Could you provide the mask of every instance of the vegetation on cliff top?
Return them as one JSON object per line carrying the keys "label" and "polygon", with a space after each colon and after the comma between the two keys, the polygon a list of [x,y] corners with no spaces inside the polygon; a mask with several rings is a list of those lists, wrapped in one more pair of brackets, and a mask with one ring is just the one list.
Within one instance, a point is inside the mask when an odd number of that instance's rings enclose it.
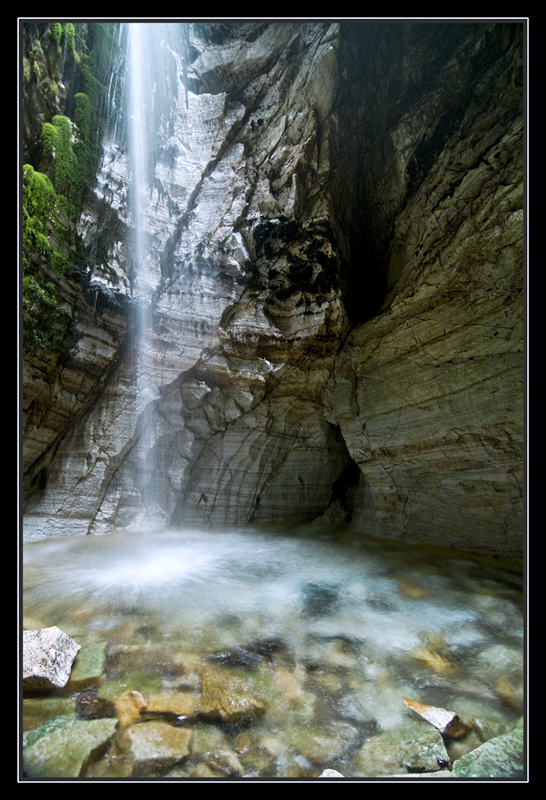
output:
{"label": "vegetation on cliff top", "polygon": [[[51,350],[62,356],[66,356],[74,343],[75,327],[60,280],[76,273],[81,245],[75,229],[78,217],[92,187],[102,152],[102,145],[107,78],[117,46],[116,26],[109,23],[53,23],[39,27],[44,46],[54,44],[54,50],[63,64],[70,63],[71,80],[65,79],[69,89],[62,103],[65,113],[57,114],[43,124],[41,132],[41,156],[39,163],[23,165],[23,205],[22,214],[23,254],[23,348],[33,353],[38,348]],[[30,80],[31,70],[24,74]],[[62,104],[57,94],[57,107]]]}

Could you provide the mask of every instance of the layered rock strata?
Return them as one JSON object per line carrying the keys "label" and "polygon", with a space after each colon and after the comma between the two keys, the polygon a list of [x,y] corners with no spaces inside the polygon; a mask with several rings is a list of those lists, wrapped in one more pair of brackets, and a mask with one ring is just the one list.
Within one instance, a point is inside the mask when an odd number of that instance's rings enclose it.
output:
{"label": "layered rock strata", "polygon": [[132,295],[134,306],[150,304],[151,313],[140,349],[118,346],[89,412],[59,422],[55,453],[39,470],[38,449],[29,449],[30,488],[26,530],[28,537],[68,533],[101,533],[150,521],[165,524],[303,520],[323,516],[347,520],[372,533],[518,557],[522,547],[523,447],[522,401],[523,237],[522,26],[513,24],[431,25],[352,25],[320,23],[190,24],[183,52],[168,51],[176,91],[170,96],[169,121],[157,133],[152,179],[148,187],[148,238],[152,245],[144,272],[135,280],[134,223],[127,193],[131,168],[123,144],[113,136],[107,143],[94,197],[79,225],[87,242],[106,237],[109,268],[89,268],[89,284],[104,293]]}
{"label": "layered rock strata", "polygon": [[[378,314],[352,331],[337,362],[329,389],[331,421],[339,423],[350,453],[362,471],[354,523],[382,535],[408,538],[471,550],[517,556],[521,553],[523,508],[523,184],[523,134],[519,33],[513,28],[478,28],[482,36],[460,40],[428,93],[418,98],[389,130],[388,142],[398,162],[399,212],[394,216],[389,208],[375,208],[385,227],[392,215],[392,236],[384,256],[386,297]],[[475,80],[469,83],[465,75],[474,64]]]}

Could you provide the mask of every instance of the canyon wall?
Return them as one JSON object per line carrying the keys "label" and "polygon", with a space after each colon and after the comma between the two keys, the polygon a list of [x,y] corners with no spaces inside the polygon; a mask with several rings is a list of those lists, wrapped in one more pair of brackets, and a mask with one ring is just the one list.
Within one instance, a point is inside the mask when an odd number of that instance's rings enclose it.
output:
{"label": "canyon wall", "polygon": [[[315,520],[349,522],[367,533],[519,558],[523,545],[523,26],[515,23],[192,23],[180,27],[178,41],[154,32],[168,91],[161,118],[154,122],[146,191],[148,254],[138,254],[131,200],[132,170],[122,112],[110,110],[96,182],[82,206],[77,228],[81,266],[77,276],[56,278],[77,333],[67,358],[45,347],[26,348],[24,361],[25,537],[102,533],[141,525],[234,524]],[[40,168],[37,121],[65,110],[47,24],[29,31],[23,85],[25,160]],[[127,66],[120,52],[113,72],[122,85]],[[47,73],[50,105],[45,107],[40,82]],[[141,307],[150,308],[142,331]]]}

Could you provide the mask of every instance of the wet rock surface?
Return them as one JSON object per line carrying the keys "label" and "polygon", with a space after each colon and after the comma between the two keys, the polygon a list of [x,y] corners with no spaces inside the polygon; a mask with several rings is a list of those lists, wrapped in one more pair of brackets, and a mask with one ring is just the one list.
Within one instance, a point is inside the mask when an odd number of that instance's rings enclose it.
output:
{"label": "wet rock surface", "polygon": [[[146,231],[152,247],[143,276],[133,274],[134,223],[128,198],[131,164],[116,137],[107,140],[94,194],[79,223],[84,242],[104,241],[104,267],[89,267],[87,300],[80,300],[76,316],[82,334],[73,360],[61,369],[31,358],[25,366],[25,533],[27,537],[108,532],[137,525],[144,515],[156,523],[241,523],[334,518],[371,533],[521,558],[523,518],[523,27],[519,24],[364,24],[288,23],[189,24],[183,52],[170,62],[178,77],[154,151]],[[135,350],[136,309],[150,304],[152,310],[140,348]],[[128,318],[103,298],[132,295]]]}
{"label": "wet rock surface", "polygon": [[80,777],[82,768],[87,759],[97,748],[102,749],[115,731],[116,720],[105,719],[80,721],[71,716],[61,716],[25,736],[23,744],[24,760],[24,774],[31,778],[59,778]]}
{"label": "wet rock surface", "polygon": [[[145,697],[137,690],[128,690],[113,701],[80,694],[76,701],[76,715],[62,715],[26,735],[23,750],[26,777],[200,777],[377,777],[400,776],[449,777],[520,777],[524,775],[523,728],[521,723],[512,731],[481,744],[479,740],[467,743],[471,751],[452,762],[448,749],[451,737],[436,730],[431,724],[401,715],[399,725],[367,736],[361,724],[337,719],[332,707],[325,717],[315,715],[320,695],[310,688],[304,669],[298,680],[306,687],[305,695],[287,691],[286,679],[279,676],[287,669],[277,664],[261,670],[259,686],[275,686],[273,715],[282,721],[282,709],[299,708],[289,729],[277,728],[276,735],[258,722],[267,713],[265,704],[255,697],[251,684],[224,668],[215,668],[213,677],[205,664],[202,693],[163,692]],[[339,764],[341,772],[324,765]],[[208,684],[214,678],[214,691]]]}
{"label": "wet rock surface", "polygon": [[453,775],[460,778],[471,777],[485,778],[489,777],[524,777],[525,771],[524,734],[522,721],[510,732],[489,741],[456,761],[453,766]]}
{"label": "wet rock surface", "polygon": [[[173,539],[168,537],[168,562],[174,567],[171,591],[155,577],[145,602],[141,585],[135,595],[127,583],[119,591],[82,594],[81,584],[71,612],[59,576],[63,572],[51,549],[48,565],[59,596],[53,597],[46,580],[35,596],[27,584],[25,594],[28,613],[68,614],[63,627],[78,634],[83,665],[89,652],[94,667],[88,671],[90,686],[72,678],[64,689],[25,699],[23,758],[27,777],[73,774],[93,778],[318,778],[329,768],[348,778],[393,777],[453,777],[464,768],[465,776],[522,777],[526,769],[522,747],[523,677],[520,594],[506,570],[485,569],[481,576],[472,561],[459,559],[424,558],[420,566],[428,592],[407,594],[398,588],[415,585],[417,570],[416,550],[405,553],[370,542],[364,559],[352,545],[341,565],[339,548],[316,551],[316,543],[271,540],[271,548],[256,555],[255,591],[248,579],[255,567],[239,554],[248,552],[236,535],[239,561],[225,551],[217,572],[206,571],[203,583],[195,573],[186,586],[179,580],[182,564],[199,559],[172,551]],[[93,536],[93,547],[102,545],[110,563],[113,556],[112,541]],[[60,542],[28,544],[32,554],[51,544],[59,553]],[[246,581],[230,581],[223,565],[227,565]],[[70,540],[65,542],[74,576],[77,571]],[[319,564],[323,564],[324,594],[318,591]],[[74,757],[62,753],[76,743]],[[279,574],[272,552],[284,566]],[[286,580],[290,563],[294,571],[292,581]],[[467,582],[477,594],[460,589]],[[132,560],[131,579],[139,580]],[[123,536],[119,547],[127,558]],[[313,586],[311,615],[309,584]],[[97,653],[104,657],[99,671]],[[330,587],[337,586],[333,603]],[[124,574],[117,562],[118,579]]]}

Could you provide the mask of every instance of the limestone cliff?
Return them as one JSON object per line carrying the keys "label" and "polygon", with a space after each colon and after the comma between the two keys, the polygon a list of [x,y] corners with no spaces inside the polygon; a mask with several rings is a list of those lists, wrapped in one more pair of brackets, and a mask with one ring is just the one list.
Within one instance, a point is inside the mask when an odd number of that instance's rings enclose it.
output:
{"label": "limestone cliff", "polygon": [[[57,356],[44,348],[30,354],[25,401],[29,422],[25,430],[27,490],[26,536],[103,532],[142,524],[225,523],[342,519],[372,533],[514,556],[521,555],[523,479],[522,362],[523,276],[523,26],[519,24],[278,23],[187,23],[156,38],[166,87],[161,121],[148,134],[155,144],[147,168],[146,235],[150,245],[144,271],[137,255],[126,125],[118,111],[104,135],[102,161],[92,193],[83,203],[78,225],[85,266],[71,284],[80,299],[70,303],[79,337],[61,374],[82,376],[69,400],[70,414],[53,414],[68,392],[59,373],[43,367]],[[116,67],[121,86],[128,66],[121,59]],[[38,133],[28,121],[29,154]],[[45,25],[34,42],[44,42],[51,33]]]}
{"label": "limestone cliff", "polygon": [[[394,104],[371,89],[367,114],[380,122],[376,130],[366,122],[368,153],[362,163],[364,207],[378,232],[375,242],[376,263],[385,283],[382,306],[372,319],[354,327],[338,361],[329,387],[330,421],[338,422],[352,457],[362,470],[353,522],[381,534],[487,552],[520,553],[522,544],[523,452],[523,147],[521,43],[519,26],[471,26],[473,33],[458,25],[440,27],[426,42],[417,30],[390,27],[378,59],[362,56],[364,75],[374,67],[388,72],[388,53],[404,52],[411,67],[399,70],[389,88],[400,92]],[[411,84],[422,65],[417,51],[427,51],[431,72],[422,76],[419,91]],[[387,170],[380,170],[377,153],[383,152]],[[402,111],[393,118],[393,105]]]}

